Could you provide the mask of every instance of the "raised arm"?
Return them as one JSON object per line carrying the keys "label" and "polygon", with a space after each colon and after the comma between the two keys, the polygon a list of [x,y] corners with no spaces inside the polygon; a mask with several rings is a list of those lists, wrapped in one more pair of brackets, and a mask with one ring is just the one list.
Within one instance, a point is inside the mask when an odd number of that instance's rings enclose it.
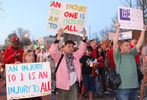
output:
{"label": "raised arm", "polygon": [[81,43],[78,51],[74,53],[78,55],[79,59],[83,56],[86,50],[87,45],[86,44],[86,39],[85,35],[86,37],[86,32],[85,27],[82,32],[83,35]]}
{"label": "raised arm", "polygon": [[86,29],[84,28],[82,32],[83,35],[82,39],[85,40],[86,40]]}
{"label": "raised arm", "polygon": [[58,49],[58,45],[60,38],[63,33],[63,29],[60,28],[58,31],[56,39],[52,45],[51,48],[50,53],[54,60],[56,60],[60,57],[58,56],[61,55],[61,53]]}
{"label": "raised arm", "polygon": [[63,34],[64,31],[61,27],[58,31],[56,40],[58,40],[59,41],[62,34]]}
{"label": "raised arm", "polygon": [[136,46],[137,50],[138,48],[139,50],[142,45],[144,40],[146,28],[145,24],[144,27],[142,31],[138,41]]}
{"label": "raised arm", "polygon": [[120,25],[117,21],[115,25],[116,27],[116,32],[113,39],[113,51],[116,52],[117,51],[119,47],[118,43],[119,35],[119,31]]}

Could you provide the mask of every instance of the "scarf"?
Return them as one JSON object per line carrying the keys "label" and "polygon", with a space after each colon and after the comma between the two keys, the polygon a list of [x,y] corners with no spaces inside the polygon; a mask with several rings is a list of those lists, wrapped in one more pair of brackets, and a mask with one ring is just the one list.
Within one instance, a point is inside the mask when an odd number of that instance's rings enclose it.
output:
{"label": "scarf", "polygon": [[66,59],[67,67],[69,72],[75,72],[75,69],[73,63],[74,56],[71,54],[66,54]]}

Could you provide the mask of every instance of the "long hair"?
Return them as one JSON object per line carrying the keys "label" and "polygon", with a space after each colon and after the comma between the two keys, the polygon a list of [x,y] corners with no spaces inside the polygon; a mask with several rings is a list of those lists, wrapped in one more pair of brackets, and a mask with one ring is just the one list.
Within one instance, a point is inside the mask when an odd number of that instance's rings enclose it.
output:
{"label": "long hair", "polygon": [[[26,63],[26,60],[25,60],[26,56],[30,53],[33,52],[34,53],[33,49],[29,49],[24,51],[24,53],[23,53],[23,63]],[[35,62],[35,59],[34,59],[34,62]],[[34,57],[35,58],[35,57]]]}
{"label": "long hair", "polygon": [[97,58],[99,58],[100,57],[98,49],[101,48],[102,50],[101,55],[105,61],[105,55],[102,47],[98,47],[97,50]]}

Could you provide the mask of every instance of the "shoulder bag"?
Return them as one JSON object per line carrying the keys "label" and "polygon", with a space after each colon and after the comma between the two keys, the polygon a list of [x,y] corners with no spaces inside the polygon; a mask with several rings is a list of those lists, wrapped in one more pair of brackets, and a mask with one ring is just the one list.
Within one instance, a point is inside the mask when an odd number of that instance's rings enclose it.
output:
{"label": "shoulder bag", "polygon": [[[114,90],[118,88],[121,82],[121,80],[120,75],[116,73],[116,69],[110,69],[108,74],[107,81],[107,86],[112,89]],[[118,72],[119,74],[120,68],[121,58],[120,56],[120,60]]]}
{"label": "shoulder bag", "polygon": [[52,75],[52,84],[51,82],[52,86],[51,91],[52,93],[56,93],[56,73],[59,67],[61,61],[64,55],[65,54],[61,54],[61,56],[55,69],[54,73]]}

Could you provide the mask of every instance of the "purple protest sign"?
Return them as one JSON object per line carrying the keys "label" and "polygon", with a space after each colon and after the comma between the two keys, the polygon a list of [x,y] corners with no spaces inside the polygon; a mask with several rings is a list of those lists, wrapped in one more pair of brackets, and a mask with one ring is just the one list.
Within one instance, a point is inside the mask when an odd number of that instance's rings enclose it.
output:
{"label": "purple protest sign", "polygon": [[130,21],[130,9],[120,9],[120,20],[123,20]]}
{"label": "purple protest sign", "polygon": [[143,14],[142,10],[140,10],[132,8],[123,7],[119,7],[118,10],[118,20],[120,24],[120,28],[123,29],[128,29],[139,30],[143,30],[143,24],[144,26],[143,21]]}

